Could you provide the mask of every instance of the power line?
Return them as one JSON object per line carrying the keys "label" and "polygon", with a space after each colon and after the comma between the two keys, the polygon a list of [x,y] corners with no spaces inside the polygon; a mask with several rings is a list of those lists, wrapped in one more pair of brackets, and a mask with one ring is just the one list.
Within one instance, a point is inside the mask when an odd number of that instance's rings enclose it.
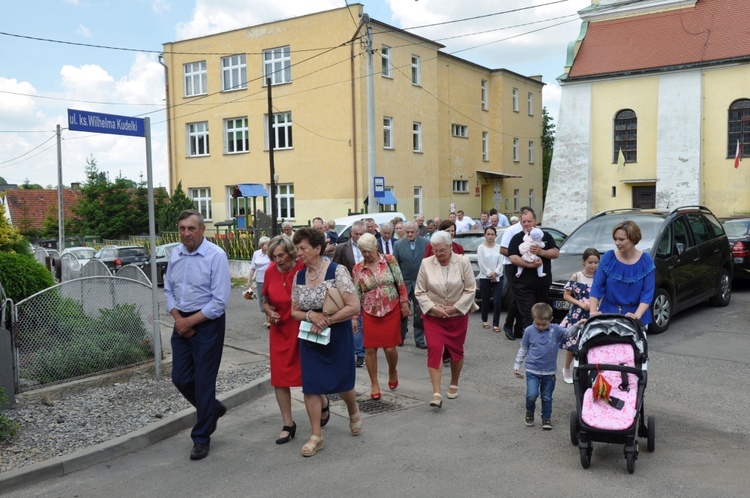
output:
{"label": "power line", "polygon": [[11,159],[10,159],[0,162],[0,166],[7,163],[12,162],[25,156],[29,154],[37,149],[41,147],[48,142],[56,137],[56,133],[40,144],[25,153]]}

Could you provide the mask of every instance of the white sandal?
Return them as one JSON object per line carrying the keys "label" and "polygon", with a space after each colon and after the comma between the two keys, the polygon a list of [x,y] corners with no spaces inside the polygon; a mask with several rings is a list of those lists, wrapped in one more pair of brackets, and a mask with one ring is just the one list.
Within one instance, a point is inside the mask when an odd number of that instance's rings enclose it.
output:
{"label": "white sandal", "polygon": [[[459,387],[456,385],[449,385],[449,391],[447,394],[447,398],[450,399],[454,399],[458,397],[458,391]],[[456,391],[455,393],[451,393],[450,390],[451,389],[455,389]]]}
{"label": "white sandal", "polygon": [[311,435],[307,443],[301,448],[300,452],[303,457],[309,457],[313,456],[320,450],[324,449],[325,445],[322,435],[320,436]]}
{"label": "white sandal", "polygon": [[[362,427],[362,415],[359,409],[354,416],[350,416],[350,423],[349,421],[350,430],[353,436],[357,436],[360,434]],[[359,419],[356,421],[353,420],[356,415]]]}
{"label": "white sandal", "polygon": [[435,394],[434,392],[432,399],[429,404],[430,406],[438,408],[441,408],[443,400],[441,394],[436,392]]}

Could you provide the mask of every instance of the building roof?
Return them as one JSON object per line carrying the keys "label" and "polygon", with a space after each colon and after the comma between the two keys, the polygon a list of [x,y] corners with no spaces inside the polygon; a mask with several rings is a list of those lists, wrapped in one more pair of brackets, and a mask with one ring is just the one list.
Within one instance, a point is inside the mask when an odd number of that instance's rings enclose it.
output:
{"label": "building roof", "polygon": [[611,75],[714,64],[720,62],[750,60],[750,39],[747,35],[747,28],[750,24],[750,3],[746,0],[698,0],[695,7],[677,9],[610,20],[591,22],[568,75],[568,79],[583,78],[605,75]]}
{"label": "building roof", "polygon": [[[6,215],[12,225],[20,225],[23,218],[28,219],[30,228],[43,229],[44,221],[50,206],[56,207],[58,202],[57,190],[45,189],[15,189],[5,191],[5,203],[7,211]],[[81,195],[80,193],[69,189],[63,189],[63,202],[66,218],[73,218],[72,207],[76,204]]]}

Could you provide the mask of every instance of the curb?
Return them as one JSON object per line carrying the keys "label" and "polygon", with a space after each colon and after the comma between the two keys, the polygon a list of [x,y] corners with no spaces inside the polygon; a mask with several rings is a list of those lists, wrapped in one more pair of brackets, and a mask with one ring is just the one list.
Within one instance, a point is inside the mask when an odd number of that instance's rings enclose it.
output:
{"label": "curb", "polygon": [[[157,422],[150,424],[144,428],[91,447],[81,449],[69,454],[19,468],[0,474],[0,488],[3,494],[28,485],[88,468],[93,466],[142,449],[193,426],[195,422],[195,408],[188,408]],[[247,385],[222,394],[219,398],[226,406],[230,410],[250,401],[254,400],[272,392],[269,374],[258,379]]]}

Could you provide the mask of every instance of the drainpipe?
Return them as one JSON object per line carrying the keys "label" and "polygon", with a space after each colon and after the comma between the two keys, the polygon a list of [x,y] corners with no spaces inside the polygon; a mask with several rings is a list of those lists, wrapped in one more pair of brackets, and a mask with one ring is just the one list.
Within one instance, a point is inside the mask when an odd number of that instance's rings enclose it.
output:
{"label": "drainpipe", "polygon": [[171,107],[169,96],[169,88],[170,88],[168,67],[163,63],[163,54],[159,54],[159,63],[164,67],[165,87],[166,109],[165,107],[166,115],[168,143],[168,172],[169,176],[168,195],[173,191],[171,189],[175,184],[173,176],[172,149],[173,142],[171,132],[172,128],[171,117],[170,115]]}
{"label": "drainpipe", "polygon": [[352,156],[354,196],[354,207],[357,212],[359,211],[358,196],[357,161],[357,143],[356,110],[356,98],[355,69],[354,62],[355,58],[353,42],[358,36],[362,26],[361,21],[350,41],[350,63],[351,85],[351,109],[352,131]]}

